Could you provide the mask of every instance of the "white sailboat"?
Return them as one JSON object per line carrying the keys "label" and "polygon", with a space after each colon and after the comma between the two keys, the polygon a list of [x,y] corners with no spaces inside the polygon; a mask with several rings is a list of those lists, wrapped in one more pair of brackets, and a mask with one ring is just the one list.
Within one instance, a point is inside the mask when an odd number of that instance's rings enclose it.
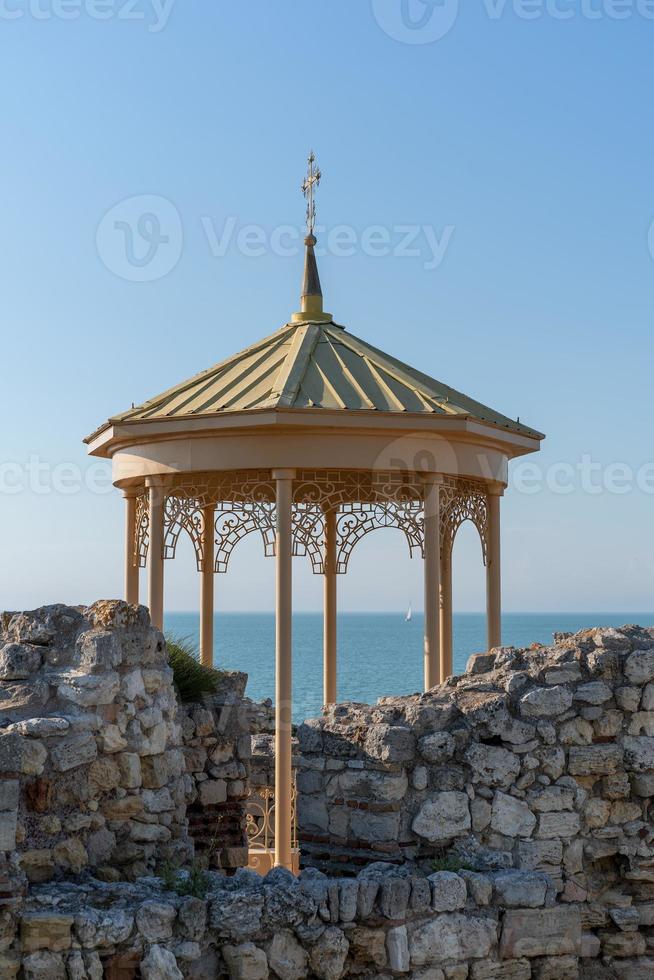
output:
{"label": "white sailboat", "polygon": [[410,602],[408,608],[405,618],[405,622],[410,622],[412,619],[412,607]]}

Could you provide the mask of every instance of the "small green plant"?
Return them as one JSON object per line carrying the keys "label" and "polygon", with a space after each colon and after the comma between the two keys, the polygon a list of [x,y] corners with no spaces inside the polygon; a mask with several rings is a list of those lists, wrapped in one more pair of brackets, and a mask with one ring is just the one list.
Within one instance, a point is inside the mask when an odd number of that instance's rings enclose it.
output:
{"label": "small green plant", "polygon": [[184,897],[189,896],[204,899],[209,889],[210,881],[205,869],[196,862],[192,863],[185,876],[181,874],[181,870],[168,863],[161,866],[160,877],[167,891],[173,891],[180,896]]}
{"label": "small green plant", "polygon": [[200,700],[203,694],[214,694],[220,682],[220,672],[214,668],[204,666],[200,663],[198,648],[190,638],[171,634],[166,636],[166,640],[169,662],[173,672],[173,680],[180,699],[183,704]]}
{"label": "small green plant", "polygon": [[435,872],[441,871],[458,872],[462,870],[473,870],[472,865],[462,860],[455,854],[450,853],[434,858],[432,862],[432,867]]}

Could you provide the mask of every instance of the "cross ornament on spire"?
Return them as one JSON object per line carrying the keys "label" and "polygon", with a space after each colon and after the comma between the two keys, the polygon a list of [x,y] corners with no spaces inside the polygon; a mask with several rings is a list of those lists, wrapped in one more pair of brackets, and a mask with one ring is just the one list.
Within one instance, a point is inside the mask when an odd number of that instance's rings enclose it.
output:
{"label": "cross ornament on spire", "polygon": [[322,174],[319,168],[315,166],[316,160],[313,150],[309,153],[307,176],[303,182],[302,187],[303,194],[307,200],[306,218],[307,222],[307,231],[309,236],[313,237],[314,231],[316,212],[316,208],[314,196],[314,188],[319,186]]}

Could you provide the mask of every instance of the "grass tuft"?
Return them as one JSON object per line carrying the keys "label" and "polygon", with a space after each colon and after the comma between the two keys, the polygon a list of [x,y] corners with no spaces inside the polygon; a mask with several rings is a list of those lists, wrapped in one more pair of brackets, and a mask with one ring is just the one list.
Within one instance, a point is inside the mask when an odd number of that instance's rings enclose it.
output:
{"label": "grass tuft", "polygon": [[204,694],[213,694],[217,690],[220,680],[220,672],[214,668],[205,667],[200,663],[198,648],[190,638],[171,634],[166,636],[166,640],[169,663],[173,671],[175,688],[182,703],[189,703],[200,700]]}

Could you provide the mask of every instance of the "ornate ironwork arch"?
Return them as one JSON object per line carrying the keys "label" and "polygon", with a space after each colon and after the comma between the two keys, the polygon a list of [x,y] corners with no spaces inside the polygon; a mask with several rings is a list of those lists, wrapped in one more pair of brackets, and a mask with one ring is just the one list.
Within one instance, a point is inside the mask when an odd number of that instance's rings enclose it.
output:
{"label": "ornate ironwork arch", "polygon": [[266,501],[258,502],[250,501],[248,502],[223,502],[217,506],[214,526],[216,535],[216,553],[214,569],[216,573],[226,573],[232,552],[239,541],[249,534],[258,531],[261,535],[266,557],[272,557],[275,553],[276,519],[275,505]]}
{"label": "ornate ironwork arch", "polygon": [[172,495],[168,495],[165,500],[164,507],[164,558],[169,560],[175,557],[178,540],[182,530],[187,533],[194,549],[198,571],[202,569],[203,555],[202,538],[203,522],[201,509],[197,500],[191,497]]}
{"label": "ornate ironwork arch", "polygon": [[443,557],[450,558],[457,532],[463,523],[470,521],[476,528],[479,534],[481,543],[483,563],[487,565],[488,531],[488,499],[484,486],[471,483],[460,483],[455,489],[447,488],[442,492],[441,525],[441,550]]}

